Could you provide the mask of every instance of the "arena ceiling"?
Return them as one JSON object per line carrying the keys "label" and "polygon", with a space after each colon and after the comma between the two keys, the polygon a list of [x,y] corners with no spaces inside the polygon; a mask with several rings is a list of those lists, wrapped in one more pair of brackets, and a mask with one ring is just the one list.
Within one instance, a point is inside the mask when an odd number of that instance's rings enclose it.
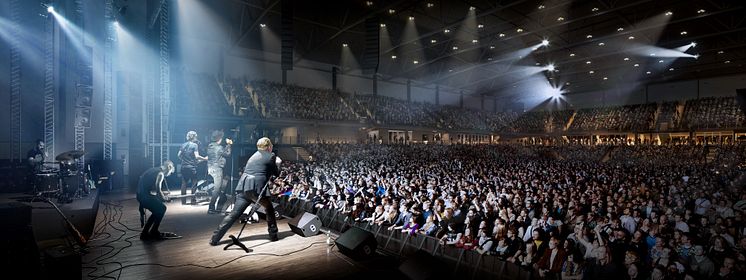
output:
{"label": "arena ceiling", "polygon": [[[343,70],[356,67],[347,60],[343,61],[345,50],[360,64],[364,64],[366,21],[379,22],[381,38],[378,71],[381,80],[404,78],[427,84],[439,84],[479,94],[502,96],[509,95],[541,78],[568,94],[632,85],[727,75],[746,72],[746,26],[744,2],[728,0],[681,1],[673,0],[591,0],[437,1],[393,1],[373,0],[325,1],[221,0],[214,4],[225,11],[232,27],[232,43],[236,46],[261,49],[260,38],[261,28],[268,28],[280,37],[282,2],[293,2],[294,61],[306,59],[341,65]],[[539,45],[544,40],[550,41],[548,46]],[[686,47],[692,42],[697,43],[693,48]]]}

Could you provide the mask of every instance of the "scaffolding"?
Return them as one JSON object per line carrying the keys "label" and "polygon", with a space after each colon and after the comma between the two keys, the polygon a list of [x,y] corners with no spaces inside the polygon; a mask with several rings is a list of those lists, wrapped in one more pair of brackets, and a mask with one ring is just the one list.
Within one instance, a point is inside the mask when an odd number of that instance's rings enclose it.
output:
{"label": "scaffolding", "polygon": [[145,89],[143,98],[143,102],[145,105],[146,116],[143,121],[143,122],[147,137],[146,141],[147,155],[145,155],[149,158],[151,167],[156,166],[156,151],[155,147],[157,142],[156,139],[156,123],[155,98],[155,81],[150,75],[146,75],[144,78]]}
{"label": "scaffolding", "polygon": [[161,154],[159,163],[170,158],[169,152],[170,128],[169,122],[170,104],[170,61],[169,36],[169,0],[163,0],[161,4],[159,16],[160,16],[160,64],[159,66],[160,78],[160,150]]}
{"label": "scaffolding", "polygon": [[[91,65],[90,61],[92,58],[92,51],[89,57],[87,53],[83,54],[78,53],[79,57],[77,59],[78,63],[75,64],[78,82],[76,85],[76,91],[83,86],[92,86],[89,84],[83,85],[83,71],[89,71]],[[74,146],[75,150],[84,151],[85,149],[85,127],[74,119]],[[74,0],[75,10],[75,18],[79,27],[84,30],[85,26],[84,17],[84,8],[82,0]],[[85,156],[82,156],[76,160],[78,170],[84,170]],[[85,36],[81,34],[81,44],[85,45]],[[80,55],[86,56],[88,57],[80,57]],[[74,38],[70,39],[74,41]]]}
{"label": "scaffolding", "polygon": [[45,150],[47,155],[51,156],[55,156],[55,112],[56,100],[55,77],[55,71],[54,40],[55,42],[54,17],[46,15],[46,10],[42,12],[46,16],[44,29],[45,35],[44,60],[44,141],[46,144]]}
{"label": "scaffolding", "polygon": [[20,51],[20,43],[19,39],[20,33],[20,5],[18,0],[11,0],[9,4],[9,9],[11,20],[10,53],[10,80],[9,78],[10,94],[10,146],[9,157],[11,161],[17,160],[20,161],[23,157],[21,150],[21,120],[22,114],[21,91],[21,65],[22,59]]}
{"label": "scaffolding", "polygon": [[111,160],[113,156],[112,148],[113,138],[113,99],[112,92],[113,84],[112,74],[113,44],[114,38],[115,36],[113,22],[115,21],[113,11],[113,0],[106,0],[105,6],[106,32],[104,60],[104,117],[103,140],[103,160]]}

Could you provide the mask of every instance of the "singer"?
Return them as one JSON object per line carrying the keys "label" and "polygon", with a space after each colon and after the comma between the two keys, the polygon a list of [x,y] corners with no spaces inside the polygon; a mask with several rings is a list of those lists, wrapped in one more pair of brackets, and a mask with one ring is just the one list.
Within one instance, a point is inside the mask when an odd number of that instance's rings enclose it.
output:
{"label": "singer", "polygon": [[275,213],[273,206],[268,197],[268,191],[261,192],[272,176],[278,176],[281,159],[272,153],[273,146],[269,138],[265,137],[257,140],[257,151],[250,157],[245,166],[244,171],[236,187],[236,201],[231,213],[224,218],[212,236],[209,244],[213,246],[217,245],[228,230],[251,203],[258,203],[265,208],[268,227],[269,239],[274,242],[278,240],[278,229],[276,224]]}

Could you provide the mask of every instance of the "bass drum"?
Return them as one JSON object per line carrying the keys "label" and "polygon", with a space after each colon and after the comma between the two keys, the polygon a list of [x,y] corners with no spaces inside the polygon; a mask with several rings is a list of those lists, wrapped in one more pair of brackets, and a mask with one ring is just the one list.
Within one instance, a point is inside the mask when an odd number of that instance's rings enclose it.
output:
{"label": "bass drum", "polygon": [[55,173],[38,173],[40,174],[35,174],[36,178],[35,177],[34,193],[41,193],[43,194],[56,193],[60,191],[59,180],[59,176]]}

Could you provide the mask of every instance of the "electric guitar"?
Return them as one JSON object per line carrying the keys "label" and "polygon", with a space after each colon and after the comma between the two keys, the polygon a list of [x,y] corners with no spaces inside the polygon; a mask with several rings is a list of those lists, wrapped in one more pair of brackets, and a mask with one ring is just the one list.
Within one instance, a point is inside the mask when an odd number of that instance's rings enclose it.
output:
{"label": "electric guitar", "polygon": [[[175,194],[171,195],[170,192],[164,192],[165,197],[161,199],[165,202],[170,202],[174,200],[175,199],[187,198],[191,197],[200,198],[207,197],[211,197],[211,195],[206,191],[197,191],[196,193],[190,194]],[[151,195],[158,196],[157,192],[151,191],[150,192]]]}

